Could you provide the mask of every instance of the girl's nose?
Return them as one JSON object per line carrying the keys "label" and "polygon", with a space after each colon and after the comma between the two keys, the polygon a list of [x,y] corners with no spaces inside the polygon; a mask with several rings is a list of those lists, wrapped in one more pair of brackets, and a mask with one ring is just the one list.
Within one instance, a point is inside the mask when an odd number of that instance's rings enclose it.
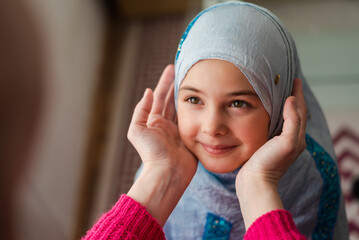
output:
{"label": "girl's nose", "polygon": [[228,129],[225,123],[225,118],[222,114],[217,111],[210,111],[203,117],[202,126],[202,132],[208,135],[213,136],[220,136],[225,135],[228,131]]}

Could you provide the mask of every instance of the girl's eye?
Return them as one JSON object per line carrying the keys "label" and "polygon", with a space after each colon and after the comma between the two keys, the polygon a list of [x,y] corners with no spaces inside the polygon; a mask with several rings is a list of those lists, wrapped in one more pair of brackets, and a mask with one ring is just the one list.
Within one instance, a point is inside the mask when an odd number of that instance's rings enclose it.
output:
{"label": "girl's eye", "polygon": [[190,97],[185,100],[192,104],[199,104],[200,102],[199,98],[194,97]]}
{"label": "girl's eye", "polygon": [[240,100],[237,100],[233,101],[230,105],[230,107],[242,108],[243,107],[249,105],[245,102]]}

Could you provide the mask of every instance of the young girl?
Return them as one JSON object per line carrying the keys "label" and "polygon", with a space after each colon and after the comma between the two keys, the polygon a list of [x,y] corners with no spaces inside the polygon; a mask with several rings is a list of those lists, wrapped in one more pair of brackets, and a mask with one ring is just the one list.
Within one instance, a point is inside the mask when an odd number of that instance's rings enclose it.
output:
{"label": "young girl", "polygon": [[[241,2],[228,2],[213,6],[199,13],[187,27],[180,42],[175,62],[175,100],[179,134],[184,144],[199,161],[197,170],[192,181],[166,223],[164,229],[167,239],[239,239],[244,235],[245,230],[238,198],[238,189],[243,188],[243,179],[236,179],[237,174],[243,164],[268,140],[281,133],[283,121],[282,113],[285,100],[290,96],[294,78],[302,79],[305,99],[308,109],[306,136],[307,147],[281,179],[278,190],[284,206],[292,215],[295,223],[301,233],[311,239],[348,239],[348,230],[336,162],[330,135],[322,112],[302,74],[296,49],[293,39],[282,23],[269,11],[252,4]],[[276,175],[276,169],[272,169],[273,174]]]}
{"label": "young girl", "polygon": [[[172,84],[174,76],[172,65],[165,69],[154,92],[148,89],[135,109],[127,136],[138,152],[143,162],[143,170],[127,194],[122,196],[109,212],[101,217],[84,239],[188,239],[241,239],[247,229],[244,239],[303,239],[295,224],[303,234],[312,239],[348,239],[347,225],[334,155],[328,130],[322,113],[301,72],[294,42],[281,23],[268,11],[255,5],[241,2],[233,2],[216,5],[203,11],[190,23],[183,36],[176,56],[174,89]],[[306,115],[305,100],[308,106],[308,124],[306,129]],[[306,139],[307,148],[303,153]],[[162,231],[163,224],[166,236]]]}

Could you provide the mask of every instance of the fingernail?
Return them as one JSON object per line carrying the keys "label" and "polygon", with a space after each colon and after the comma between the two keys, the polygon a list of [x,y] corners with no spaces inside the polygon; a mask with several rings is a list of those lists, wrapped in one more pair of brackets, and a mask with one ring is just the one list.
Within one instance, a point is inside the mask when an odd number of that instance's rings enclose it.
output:
{"label": "fingernail", "polygon": [[149,88],[146,88],[144,92],[144,96],[149,92]]}

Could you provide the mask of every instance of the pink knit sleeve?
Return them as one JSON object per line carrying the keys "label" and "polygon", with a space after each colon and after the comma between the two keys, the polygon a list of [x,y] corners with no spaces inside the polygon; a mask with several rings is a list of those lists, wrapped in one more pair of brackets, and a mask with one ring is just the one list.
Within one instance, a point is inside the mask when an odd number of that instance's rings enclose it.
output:
{"label": "pink knit sleeve", "polygon": [[121,195],[121,196],[117,203],[113,206],[111,210],[103,215],[87,233],[87,235],[81,239],[83,240],[102,239],[107,239],[112,240],[119,239],[123,240],[136,239],[140,240],[145,239],[155,239],[153,240],[165,239],[164,233],[161,227],[158,223],[156,219],[152,217],[150,213],[146,209],[133,199],[126,195]]}
{"label": "pink knit sleeve", "polygon": [[244,240],[270,239],[295,240],[302,240],[307,239],[302,235],[301,235],[296,227],[291,215],[288,211],[284,210],[274,210],[259,217],[250,227],[244,236]]}

